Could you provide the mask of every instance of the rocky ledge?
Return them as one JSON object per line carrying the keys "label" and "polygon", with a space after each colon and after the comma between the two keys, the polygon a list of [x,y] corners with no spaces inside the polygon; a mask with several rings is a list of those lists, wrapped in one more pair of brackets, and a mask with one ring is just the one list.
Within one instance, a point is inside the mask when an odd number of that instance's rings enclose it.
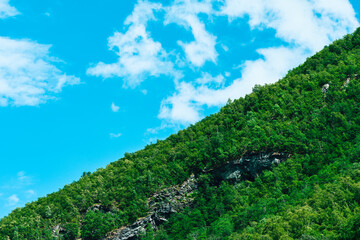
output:
{"label": "rocky ledge", "polygon": [[[140,235],[146,231],[146,227],[150,226],[155,230],[157,230],[158,226],[167,221],[171,214],[178,212],[191,205],[193,201],[191,195],[197,188],[197,180],[193,174],[192,176],[181,185],[168,188],[154,194],[148,201],[148,206],[150,211],[148,216],[139,219],[131,225],[123,227],[110,233],[105,239],[110,240],[134,240],[138,239]],[[263,171],[269,169],[274,165],[276,165],[290,157],[291,154],[274,152],[268,152],[266,153],[248,153],[238,160],[230,161],[215,169],[206,171],[207,173],[211,173],[215,180],[215,184],[218,184],[222,181],[228,181],[235,183],[244,180],[253,180]]]}
{"label": "rocky ledge", "polygon": [[150,226],[156,231],[158,226],[167,221],[167,220],[171,214],[178,212],[182,210],[186,207],[191,205],[193,199],[191,195],[197,188],[196,177],[193,175],[181,185],[168,188],[156,193],[150,198],[148,200],[148,207],[150,208],[150,212],[148,216],[139,219],[135,222],[129,226],[123,227],[110,233],[105,239],[110,240],[133,240],[138,239],[139,236],[146,231],[146,226]]}
{"label": "rocky ledge", "polygon": [[226,180],[232,182],[236,182],[244,180],[254,180],[261,172],[265,170],[269,170],[273,165],[276,165],[290,157],[290,154],[285,153],[271,152],[266,153],[250,153],[246,154],[241,158],[237,160],[230,161],[215,169],[211,171],[216,181],[221,181]]}

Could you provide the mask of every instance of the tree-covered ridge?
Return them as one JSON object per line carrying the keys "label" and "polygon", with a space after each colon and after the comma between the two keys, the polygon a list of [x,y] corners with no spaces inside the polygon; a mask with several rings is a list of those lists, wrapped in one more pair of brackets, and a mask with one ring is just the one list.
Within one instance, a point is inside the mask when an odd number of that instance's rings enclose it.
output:
{"label": "tree-covered ridge", "polygon": [[[360,237],[360,163],[360,85],[358,75],[360,71],[360,28],[355,33],[337,41],[308,60],[275,84],[255,87],[253,93],[229,103],[217,113],[182,131],[132,154],[127,154],[121,159],[91,174],[86,174],[78,181],[68,185],[58,191],[16,210],[0,221],[0,239],[53,239],[53,227],[60,226],[64,239],[99,239],[112,230],[131,223],[147,213],[146,200],[154,193],[164,188],[181,183],[193,173],[201,179],[194,207],[173,216],[167,224],[155,234],[151,231],[142,238],[147,239],[282,239],[355,239]],[[203,170],[215,168],[225,162],[239,158],[245,153],[272,151],[292,153],[292,157],[271,171],[267,171],[253,181],[246,181],[234,186],[224,183],[218,187],[210,184],[211,179]],[[97,204],[112,211],[93,211],[89,208]]]}

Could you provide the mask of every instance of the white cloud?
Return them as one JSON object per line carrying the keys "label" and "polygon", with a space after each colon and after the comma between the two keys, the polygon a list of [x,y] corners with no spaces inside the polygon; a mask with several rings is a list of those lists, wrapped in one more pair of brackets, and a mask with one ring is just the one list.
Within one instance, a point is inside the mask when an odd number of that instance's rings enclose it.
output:
{"label": "white cloud", "polygon": [[112,103],[111,106],[111,110],[114,112],[118,112],[120,107],[115,105],[115,103]]}
{"label": "white cloud", "polygon": [[120,133],[110,133],[110,137],[113,138],[118,138],[122,136],[122,134]]}
{"label": "white cloud", "polygon": [[[242,70],[242,77],[233,81],[231,85],[227,87],[214,88],[208,85],[211,81],[195,81],[195,83],[200,83],[200,85],[184,82],[179,83],[176,88],[177,92],[172,96],[166,99],[162,102],[160,111],[159,118],[172,122],[177,122],[183,124],[187,124],[194,123],[202,118],[200,111],[204,105],[209,107],[216,106],[220,106],[226,103],[228,99],[236,99],[251,92],[255,84],[273,83],[282,77],[292,68],[301,63],[302,59],[306,58],[306,52],[301,49],[289,49],[284,47],[276,48],[261,49],[257,51],[263,57],[253,61],[247,61],[241,66]],[[218,76],[212,79],[223,79]],[[206,73],[204,80],[209,76]]]}
{"label": "white cloud", "polygon": [[15,206],[20,200],[16,194],[11,195],[8,199],[8,206]]}
{"label": "white cloud", "polygon": [[277,37],[281,38],[287,42],[294,43],[307,48],[313,52],[321,50],[325,45],[349,32],[352,32],[359,24],[355,17],[355,13],[351,5],[348,0],[291,0],[287,1],[277,0],[226,0],[225,4],[222,10],[222,14],[227,15],[231,21],[237,18],[242,18],[247,14],[249,17],[249,25],[253,28],[257,27],[260,28],[266,27],[275,29]]}
{"label": "white cloud", "polygon": [[209,14],[213,11],[211,1],[208,0],[200,2],[195,0],[176,0],[173,5],[167,8],[166,13],[167,11],[166,17],[164,23],[167,24],[172,23],[176,23],[187,28],[191,28],[192,33],[195,39],[193,42],[187,43],[180,41],[177,43],[183,48],[189,62],[198,67],[203,66],[206,61],[210,61],[216,63],[216,61],[218,54],[215,48],[216,42],[216,37],[207,32],[205,28],[205,24],[200,21],[197,15],[201,13]]}
{"label": "white cloud", "polygon": [[160,131],[168,128],[171,128],[176,127],[172,124],[170,124],[163,122],[162,123],[159,127],[152,128],[148,128],[146,132],[146,134],[156,134],[160,132]]}
{"label": "white cloud", "polygon": [[193,123],[200,120],[201,116],[199,112],[201,105],[205,104],[209,106],[218,105],[217,95],[216,97],[211,94],[216,93],[209,87],[214,86],[223,86],[224,81],[224,77],[220,75],[213,77],[208,73],[204,73],[201,78],[196,79],[194,83],[198,84],[195,87],[192,83],[184,82],[176,83],[176,87],[177,93],[170,97],[162,101],[159,118],[168,120],[172,122],[178,122],[184,124]]}
{"label": "white cloud", "polygon": [[170,97],[162,101],[159,115],[157,116],[161,119],[164,119],[173,122],[179,122],[183,124],[193,123],[201,119],[200,117],[198,105],[192,104],[193,98],[196,93],[195,89],[191,83],[181,82],[176,87],[177,93]]}
{"label": "white cloud", "polygon": [[20,185],[22,186],[27,185],[31,185],[32,183],[32,177],[27,175],[25,171],[21,171],[17,173],[17,179]]}
{"label": "white cloud", "polygon": [[109,49],[115,52],[119,58],[116,63],[108,64],[101,62],[93,67],[89,68],[87,72],[89,75],[100,76],[105,78],[116,77],[123,77],[125,86],[135,87],[141,83],[146,77],[151,76],[157,77],[163,74],[166,75],[171,75],[176,77],[177,73],[173,67],[173,63],[168,59],[168,55],[162,47],[161,43],[154,41],[146,29],[147,22],[151,20],[155,20],[154,11],[161,9],[161,4],[157,4],[144,1],[139,1],[132,14],[126,19],[125,24],[129,26],[127,31],[124,33],[116,32],[108,41]]}
{"label": "white cloud", "polygon": [[127,17],[125,21],[125,25],[132,25],[130,24],[139,25],[146,25],[149,20],[155,20],[154,10],[155,11],[161,10],[162,6],[160,3],[152,3],[145,0],[139,0],[134,9],[131,15]]}
{"label": "white cloud", "polygon": [[201,78],[196,79],[195,82],[202,85],[206,85],[215,84],[216,86],[220,86],[224,84],[225,79],[223,75],[219,74],[218,76],[213,77],[211,74],[207,73],[203,73]]}
{"label": "white cloud", "polygon": [[[69,85],[77,84],[81,81],[73,76],[68,76],[60,71],[53,63],[60,61],[49,56],[49,51],[50,45],[42,45],[29,40],[16,40],[5,37],[0,37],[0,106],[6,106],[10,104],[18,106],[34,106],[45,102],[49,99],[55,98],[54,93],[59,93],[64,86]],[[9,5],[9,0],[0,0],[0,19],[11,17],[20,14],[15,8]]]}
{"label": "white cloud", "polygon": [[21,171],[17,173],[18,180],[21,181],[25,180],[29,177],[27,177],[25,171]]}
{"label": "white cloud", "polygon": [[2,19],[18,15],[19,14],[20,14],[17,9],[13,7],[9,4],[9,0],[0,0],[0,19]]}
{"label": "white cloud", "polygon": [[35,193],[35,191],[30,189],[31,190],[28,190],[25,192],[31,195],[34,195]]}
{"label": "white cloud", "polygon": [[185,43],[179,40],[179,45],[183,47],[184,50],[189,61],[194,65],[199,67],[203,66],[206,61],[210,61],[216,63],[216,59],[218,55],[215,48],[216,42],[216,37],[208,33],[205,29],[205,25],[199,21],[196,17],[192,16],[188,16],[187,20],[188,20],[189,24],[191,27],[193,35],[196,40],[190,43]]}
{"label": "white cloud", "polygon": [[59,61],[49,56],[49,51],[50,45],[42,45],[29,40],[15,40],[4,37],[0,37],[0,106],[6,106],[10,103],[17,106],[34,106],[45,102],[49,99],[54,98],[54,93],[60,92],[64,86],[78,84],[81,80],[73,76],[68,76],[59,70],[53,63]]}
{"label": "white cloud", "polygon": [[229,47],[223,44],[221,44],[221,46],[225,52],[228,52],[230,50]]}
{"label": "white cloud", "polygon": [[30,189],[30,190],[25,191],[25,194],[27,198],[30,198],[36,195],[36,192],[34,190]]}

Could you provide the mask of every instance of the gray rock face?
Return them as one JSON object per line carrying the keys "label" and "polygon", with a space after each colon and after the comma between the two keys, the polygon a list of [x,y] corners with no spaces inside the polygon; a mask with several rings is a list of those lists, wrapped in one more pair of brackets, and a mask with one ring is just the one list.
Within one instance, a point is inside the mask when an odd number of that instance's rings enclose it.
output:
{"label": "gray rock face", "polygon": [[121,240],[133,240],[138,239],[138,238],[142,233],[146,232],[146,228],[149,223],[152,227],[156,226],[152,214],[148,216],[143,218],[138,219],[136,222],[129,226],[123,227],[115,231],[114,231],[107,237],[104,239]]}
{"label": "gray rock face", "polygon": [[323,93],[326,93],[328,90],[330,86],[329,84],[324,84],[321,89],[322,94]]}
{"label": "gray rock face", "polygon": [[100,204],[95,204],[86,210],[88,211],[86,212],[92,211],[96,211],[111,212],[115,211],[115,208],[111,207],[109,208],[104,206]]}
{"label": "gray rock face", "polygon": [[137,221],[130,225],[119,229],[114,231],[107,237],[104,239],[111,240],[134,240],[138,239],[141,234],[145,232],[148,225],[151,225],[154,230],[156,230],[158,226],[167,221],[167,220],[172,213],[175,213],[180,211],[186,207],[191,205],[193,200],[190,195],[197,187],[196,180],[194,175],[193,175],[181,185],[168,188],[154,194],[148,201],[148,206],[150,209],[150,214],[143,218],[138,219]]}
{"label": "gray rock face", "polygon": [[287,159],[290,155],[285,153],[269,152],[267,153],[252,153],[244,155],[243,157],[237,160],[228,162],[216,169],[212,170],[212,173],[216,180],[219,181],[227,180],[228,181],[235,182],[243,180],[253,180],[263,171],[269,169],[272,165],[276,164],[276,165],[283,161]]}
{"label": "gray rock face", "polygon": [[56,237],[57,239],[59,238],[66,233],[66,230],[59,225],[56,225],[56,226],[52,228],[52,233],[55,239]]}
{"label": "gray rock face", "polygon": [[348,77],[344,83],[342,88],[346,88],[348,86],[350,82],[350,77],[349,79]]}
{"label": "gray rock face", "polygon": [[[192,205],[193,199],[191,195],[197,188],[197,180],[193,174],[190,178],[181,185],[168,188],[154,194],[148,201],[148,206],[150,209],[149,215],[143,218],[141,218],[132,224],[114,231],[105,238],[108,240],[134,240],[139,239],[139,236],[146,231],[146,228],[149,224],[155,230],[157,230],[158,226],[167,221],[171,214],[181,211],[186,207]],[[228,162],[213,170],[207,171],[213,175],[215,180],[219,183],[224,180],[232,182],[240,181],[245,179],[252,180],[264,170],[269,169],[272,165],[277,164],[287,159],[290,155],[285,153],[269,152],[267,153],[254,153],[246,154],[241,158],[237,160]]]}

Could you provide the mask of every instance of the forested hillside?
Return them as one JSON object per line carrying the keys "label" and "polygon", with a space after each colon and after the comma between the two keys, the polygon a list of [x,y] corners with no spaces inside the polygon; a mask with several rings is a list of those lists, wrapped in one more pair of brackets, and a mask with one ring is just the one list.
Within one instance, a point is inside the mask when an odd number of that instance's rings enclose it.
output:
{"label": "forested hillside", "polygon": [[[218,112],[156,144],[148,145],[141,151],[126,154],[123,158],[91,174],[84,174],[79,181],[67,185],[62,189],[12,212],[0,221],[0,239],[77,239],[101,239],[110,231],[132,223],[137,219],[147,215],[147,199],[155,193],[167,187],[180,184],[194,174],[198,180],[198,189],[193,195],[193,204],[181,212],[172,215],[169,220],[154,232],[150,227],[141,239],[360,239],[360,74],[360,28],[355,33],[333,43],[289,73],[275,84],[255,87],[252,93],[243,98],[230,102]],[[235,184],[225,181],[219,184],[212,184],[212,176],[208,170],[215,169],[228,161],[238,159],[247,153],[260,153],[269,151],[290,154],[290,158],[270,170],[265,171],[254,179],[241,181]],[[53,234],[61,227],[61,235]]]}

